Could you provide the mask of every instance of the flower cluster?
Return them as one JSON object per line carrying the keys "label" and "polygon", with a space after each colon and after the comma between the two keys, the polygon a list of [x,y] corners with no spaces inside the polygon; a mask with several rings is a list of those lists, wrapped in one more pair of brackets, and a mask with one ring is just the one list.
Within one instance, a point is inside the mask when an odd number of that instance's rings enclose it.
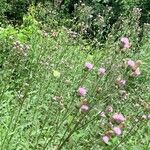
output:
{"label": "flower cluster", "polygon": [[80,87],[78,90],[78,95],[81,96],[85,96],[87,93],[87,89],[84,87]]}
{"label": "flower cluster", "polygon": [[116,136],[120,136],[122,133],[122,128],[124,127],[124,123],[126,119],[121,113],[114,113],[111,118],[110,120],[111,122],[110,121],[111,125],[111,129],[109,131],[105,132],[106,133],[102,136],[102,140],[105,144],[109,144],[108,143],[110,139],[111,138],[116,135]]}
{"label": "flower cluster", "polygon": [[121,48],[125,48],[126,49],[130,48],[130,46],[129,39],[126,37],[122,37],[120,41]]}
{"label": "flower cluster", "polygon": [[[105,117],[109,118],[109,131],[105,132],[102,137],[102,141],[107,144],[108,144],[109,140],[114,136],[120,136],[122,133],[122,129],[124,128],[124,124],[126,120],[126,119],[122,113],[118,113],[110,114],[113,113],[113,107],[111,106],[107,106],[105,110],[99,113],[100,117]],[[138,76],[141,74],[140,70],[139,66],[140,68],[141,61],[134,61],[130,59],[126,62],[126,66],[131,69],[132,73],[131,75],[134,76]],[[122,37],[120,41],[121,45],[121,48],[125,50],[125,49],[129,49],[131,46],[131,45],[128,38],[126,37]],[[119,88],[123,88],[126,85],[127,81],[128,80],[126,80],[120,76],[119,75],[117,79],[116,77],[115,83]],[[81,112],[85,112],[89,111],[89,105],[86,100],[81,103],[80,108]],[[81,97],[85,97],[87,93],[87,89],[84,87],[79,87],[78,91],[77,91],[79,96]],[[91,71],[94,67],[94,65],[92,63],[88,62],[86,62],[84,67],[86,71]],[[104,67],[100,67],[98,70],[98,75],[102,77],[102,76],[106,75],[107,71]],[[121,95],[125,97],[127,96],[127,92],[123,90],[121,91]],[[150,115],[144,115],[143,118],[150,118]]]}
{"label": "flower cluster", "polygon": [[[85,97],[87,93],[88,90],[84,87],[79,87],[79,89],[77,91],[78,96],[83,97]],[[85,70],[87,71],[91,71],[93,69],[94,65],[92,64],[93,63],[87,62],[85,64]],[[83,103],[80,108],[82,112],[85,112],[89,110],[89,107],[87,103]],[[106,69],[102,67],[103,68],[99,68],[98,73],[98,75],[103,76],[106,74]]]}
{"label": "flower cluster", "polygon": [[112,120],[116,122],[117,123],[121,123],[121,122],[125,121],[125,117],[120,113],[116,113],[112,116]]}
{"label": "flower cluster", "polygon": [[136,62],[130,59],[127,61],[127,65],[132,71],[131,76],[137,77],[138,76],[141,74],[140,68],[139,68],[141,64],[141,61],[140,60],[136,61]]}
{"label": "flower cluster", "polygon": [[85,69],[89,71],[92,70],[94,65],[88,62],[86,62],[85,65]]}
{"label": "flower cluster", "polygon": [[[93,69],[94,65],[92,63],[88,62],[86,62],[85,65],[85,70],[90,71]],[[106,74],[106,69],[103,67],[102,67],[98,69],[98,75],[102,75],[102,76]]]}

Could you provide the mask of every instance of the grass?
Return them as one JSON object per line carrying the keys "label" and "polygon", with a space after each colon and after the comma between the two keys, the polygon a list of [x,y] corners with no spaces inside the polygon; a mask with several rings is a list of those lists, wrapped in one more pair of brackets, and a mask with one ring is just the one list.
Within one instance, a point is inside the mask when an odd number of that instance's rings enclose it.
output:
{"label": "grass", "polygon": [[[75,150],[73,149],[81,150],[88,149],[93,150],[97,149],[108,150],[114,150],[118,149],[124,150],[131,149],[140,150],[138,149],[146,150],[150,149],[150,140],[149,136],[150,130],[150,123],[148,119],[143,119],[142,116],[148,114],[150,109],[149,101],[150,99],[150,73],[149,69],[150,55],[149,51],[150,35],[149,25],[145,25],[142,30],[143,34],[142,40],[138,43],[138,33],[133,30],[134,24],[127,23],[124,19],[124,25],[120,26],[120,30],[116,33],[115,25],[105,44],[100,48],[95,49],[79,35],[75,38],[70,36],[67,29],[62,28],[55,31],[59,34],[55,36],[54,32],[49,31],[47,36],[43,35],[43,31],[38,28],[36,23],[34,28],[34,24],[25,30],[23,29],[12,29],[8,32],[2,29],[0,38],[1,54],[1,67],[0,71],[1,75],[0,102],[1,100],[0,111],[0,146],[2,150],[20,150],[25,149],[30,150],[39,149],[55,150],[53,149]],[[111,128],[109,124],[111,116],[116,112],[121,112],[126,118],[125,125],[121,137],[113,136],[108,144],[102,143],[102,136]],[[129,58],[143,61],[140,67],[142,74],[138,77],[130,77],[130,71],[122,66]],[[126,33],[128,33],[129,39],[133,46],[126,52],[121,52],[119,46],[119,39]],[[90,110],[84,113],[80,110],[80,105],[86,97]],[[88,92],[85,98],[77,96],[77,91],[80,86],[86,88]],[[120,87],[116,86],[115,82],[118,76],[128,81],[124,87]],[[104,117],[100,117],[99,112],[104,112],[107,106],[113,106],[113,112]],[[23,44],[30,46],[29,49],[14,48],[14,43],[18,40]],[[84,66],[85,62],[90,62],[94,64],[93,70],[89,71],[85,71]],[[98,76],[98,68],[105,67],[107,71],[105,76]],[[125,90],[128,94],[126,98],[119,94]],[[30,33],[25,33],[30,29],[34,31]],[[125,24],[127,32],[123,29]]]}

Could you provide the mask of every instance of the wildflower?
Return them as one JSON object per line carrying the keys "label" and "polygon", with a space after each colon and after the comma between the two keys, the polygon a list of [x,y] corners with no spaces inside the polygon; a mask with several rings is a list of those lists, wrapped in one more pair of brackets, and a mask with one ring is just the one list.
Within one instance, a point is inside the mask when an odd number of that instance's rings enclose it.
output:
{"label": "wildflower", "polygon": [[81,96],[85,96],[87,92],[87,91],[84,87],[80,87],[78,90],[78,94]]}
{"label": "wildflower", "polygon": [[99,70],[98,74],[99,72],[99,75],[105,75],[106,73],[106,69],[104,68],[99,68],[98,72]]}
{"label": "wildflower", "polygon": [[131,75],[135,77],[139,76],[141,74],[139,66]]}
{"label": "wildflower", "polygon": [[121,41],[121,47],[126,48],[130,48],[130,46],[129,39],[126,37],[122,37],[120,41]]}
{"label": "wildflower", "polygon": [[108,106],[105,111],[106,112],[113,112],[113,110],[112,106]]}
{"label": "wildflower", "polygon": [[118,123],[120,123],[124,121],[125,121],[125,117],[120,113],[115,113],[112,117],[112,119]]}
{"label": "wildflower", "polygon": [[120,87],[125,85],[126,84],[126,80],[122,79],[119,77],[118,77],[116,81],[116,84]]}
{"label": "wildflower", "polygon": [[114,127],[113,130],[116,135],[121,135],[122,131],[121,131],[120,127]]}
{"label": "wildflower", "polygon": [[88,62],[86,63],[85,64],[85,68],[90,71],[91,70],[93,69],[93,64],[92,64]]}
{"label": "wildflower", "polygon": [[89,110],[89,106],[85,104],[84,104],[82,105],[81,106],[81,111],[86,112]]}
{"label": "wildflower", "polygon": [[127,63],[127,65],[131,68],[133,72],[137,70],[141,64],[142,62],[139,60],[136,61],[136,62],[132,60],[128,60]]}
{"label": "wildflower", "polygon": [[150,119],[150,114],[146,116],[148,117],[146,118]]}
{"label": "wildflower", "polygon": [[109,140],[109,137],[105,135],[105,136],[102,137],[102,141],[107,144],[108,144]]}
{"label": "wildflower", "polygon": [[136,63],[132,60],[131,59],[127,61],[127,65],[131,68],[133,68],[131,69],[135,68]]}

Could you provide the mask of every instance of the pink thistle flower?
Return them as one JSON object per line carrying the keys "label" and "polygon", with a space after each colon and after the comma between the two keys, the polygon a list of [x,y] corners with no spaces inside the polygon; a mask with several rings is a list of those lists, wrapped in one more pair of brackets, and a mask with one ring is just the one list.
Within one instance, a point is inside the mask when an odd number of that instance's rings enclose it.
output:
{"label": "pink thistle flower", "polygon": [[118,123],[120,123],[124,121],[125,121],[125,117],[120,113],[115,113],[112,117],[112,119]]}
{"label": "pink thistle flower", "polygon": [[132,60],[131,59],[127,61],[127,65],[133,69],[134,67],[135,69],[136,63]]}
{"label": "pink thistle flower", "polygon": [[89,106],[85,104],[84,104],[82,105],[81,106],[81,111],[86,112],[89,110]]}
{"label": "pink thistle flower", "polygon": [[114,127],[113,130],[116,135],[121,135],[122,132],[120,128],[118,127]]}
{"label": "pink thistle flower", "polygon": [[113,112],[113,110],[112,106],[108,106],[105,111],[109,113],[109,112]]}
{"label": "pink thistle flower", "polygon": [[121,46],[124,48],[128,48],[126,49],[130,48],[130,46],[129,39],[126,37],[122,37],[120,41],[121,41]]}
{"label": "pink thistle flower", "polygon": [[102,141],[106,144],[108,144],[109,140],[109,137],[105,135],[105,136],[102,137]]}
{"label": "pink thistle flower", "polygon": [[84,87],[80,87],[78,90],[78,94],[81,96],[85,96],[87,92],[87,91]]}
{"label": "pink thistle flower", "polygon": [[85,64],[85,68],[90,71],[91,70],[93,69],[93,64],[92,64],[88,62],[86,63]]}
{"label": "pink thistle flower", "polygon": [[104,68],[99,68],[98,73],[99,71],[99,75],[105,75],[106,73],[106,69]]}
{"label": "pink thistle flower", "polygon": [[131,75],[136,77],[140,75],[141,74],[139,66]]}

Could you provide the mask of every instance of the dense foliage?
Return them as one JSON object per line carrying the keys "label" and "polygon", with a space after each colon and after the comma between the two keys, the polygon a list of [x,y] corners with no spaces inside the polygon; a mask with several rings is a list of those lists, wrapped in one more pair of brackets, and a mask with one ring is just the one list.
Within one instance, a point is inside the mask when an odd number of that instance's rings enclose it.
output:
{"label": "dense foliage", "polygon": [[150,30],[150,0],[86,0],[82,1],[76,0],[13,0],[1,0],[0,7],[0,148],[3,150],[38,150],[42,149],[51,150],[118,150],[150,150],[150,93]]}

